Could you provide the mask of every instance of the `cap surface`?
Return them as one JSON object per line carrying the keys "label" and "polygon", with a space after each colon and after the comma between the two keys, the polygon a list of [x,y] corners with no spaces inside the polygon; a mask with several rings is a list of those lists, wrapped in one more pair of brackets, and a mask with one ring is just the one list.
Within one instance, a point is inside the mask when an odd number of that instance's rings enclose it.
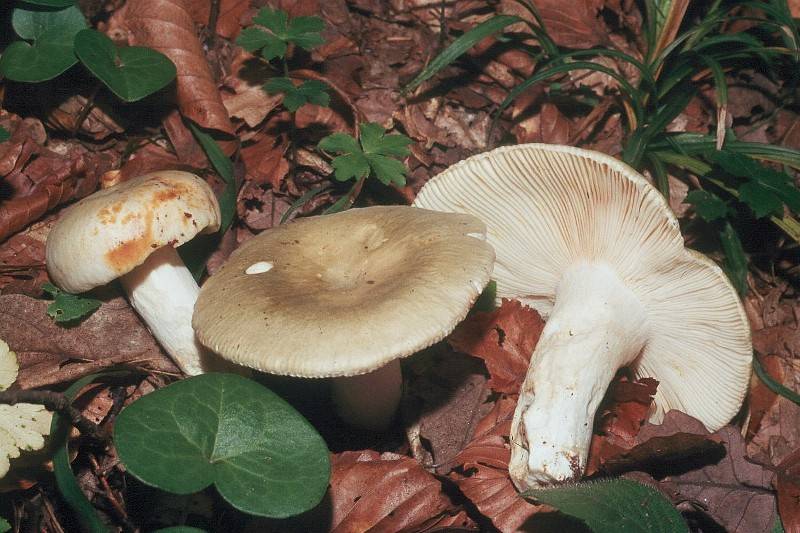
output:
{"label": "cap surface", "polygon": [[557,285],[567,267],[578,260],[608,263],[645,306],[652,333],[635,365],[636,374],[660,380],[652,420],[659,421],[665,411],[675,408],[696,417],[713,430],[727,423],[741,405],[750,375],[752,352],[749,327],[740,299],[720,268],[706,257],[685,248],[677,220],[661,194],[640,175],[621,161],[597,152],[558,145],[532,144],[500,148],[462,161],[430,180],[419,193],[414,205],[428,209],[472,213],[487,223],[487,240],[495,249],[497,256],[494,272],[498,297],[516,298],[548,315],[553,306]]}
{"label": "cap surface", "polygon": [[49,234],[46,245],[46,262],[51,279],[64,290],[77,293],[105,284],[129,272],[142,263],[155,250],[167,245],[176,247],[190,240],[198,233],[217,231],[220,223],[220,211],[215,195],[207,183],[192,173],[178,171],[164,171],[144,175],[97,192],[66,209]]}
{"label": "cap surface", "polygon": [[373,371],[394,359],[412,354],[442,339],[462,320],[491,277],[494,251],[483,239],[485,225],[471,215],[436,212],[404,206],[358,208],[332,215],[306,218],[261,233],[238,248],[223,267],[206,281],[195,306],[193,324],[199,341],[224,358],[249,367],[276,374],[306,377],[352,376]]}

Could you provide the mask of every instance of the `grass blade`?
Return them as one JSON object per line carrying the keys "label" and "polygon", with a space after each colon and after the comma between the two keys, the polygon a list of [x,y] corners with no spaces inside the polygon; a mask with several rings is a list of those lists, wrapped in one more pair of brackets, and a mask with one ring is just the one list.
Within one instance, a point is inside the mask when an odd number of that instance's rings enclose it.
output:
{"label": "grass blade", "polygon": [[521,18],[509,15],[499,15],[484,22],[460,36],[427,65],[402,91],[407,92],[412,90],[433,76],[442,69],[449,65],[480,41],[514,23],[523,22]]}

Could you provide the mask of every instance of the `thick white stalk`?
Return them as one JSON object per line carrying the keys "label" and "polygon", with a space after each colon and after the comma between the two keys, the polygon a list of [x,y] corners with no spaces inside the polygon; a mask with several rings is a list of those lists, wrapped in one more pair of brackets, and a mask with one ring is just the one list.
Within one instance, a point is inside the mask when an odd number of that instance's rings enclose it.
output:
{"label": "thick white stalk", "polygon": [[199,287],[174,248],[170,246],[164,246],[151,254],[146,261],[120,279],[132,306],[145,322],[155,338],[186,375],[197,375],[223,367],[218,357],[204,348],[196,339],[191,323],[193,308],[199,292]]}
{"label": "thick white stalk", "polygon": [[387,429],[391,423],[400,401],[402,389],[402,379],[401,368],[399,360],[395,360],[374,371],[366,374],[349,377],[333,378],[332,383],[332,394],[335,407],[340,418],[344,421],[353,426],[373,431],[382,431]]}
{"label": "thick white stalk", "polygon": [[609,266],[601,263],[580,262],[569,268],[564,274],[557,289],[554,307],[538,343],[521,390],[511,429],[511,456],[509,471],[512,479],[519,490],[572,480],[580,477],[584,472],[596,412],[610,383],[618,369],[633,362],[644,347],[648,334],[648,323],[644,307]]}

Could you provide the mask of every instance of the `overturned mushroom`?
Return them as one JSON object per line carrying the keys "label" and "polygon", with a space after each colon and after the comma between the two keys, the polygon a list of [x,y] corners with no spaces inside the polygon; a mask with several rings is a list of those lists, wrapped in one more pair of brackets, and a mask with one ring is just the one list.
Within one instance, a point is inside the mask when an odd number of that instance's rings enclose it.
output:
{"label": "overturned mushroom", "polygon": [[200,233],[210,233],[219,229],[220,213],[216,198],[207,183],[193,174],[177,171],[164,171],[141,176],[97,192],[66,209],[49,234],[46,245],[46,262],[50,278],[64,290],[75,293],[83,292],[119,278],[133,306],[162,346],[186,374],[195,375],[217,367],[219,362],[197,343],[191,325],[191,317],[199,287],[174,249]]}
{"label": "overturned mushroom", "polygon": [[303,219],[264,232],[243,244],[201,289],[193,321],[199,340],[206,346],[233,362],[273,374],[312,378],[334,377],[333,395],[341,417],[352,424],[374,430],[385,429],[397,407],[401,390],[400,359],[441,340],[463,319],[491,276],[494,253],[484,240],[485,227],[476,217],[397,206],[356,209],[337,214]]}
{"label": "overturned mushroom", "polygon": [[499,149],[464,160],[425,184],[414,204],[423,208],[474,214],[487,223],[487,240],[496,249],[497,259],[494,274],[498,296],[517,298],[550,316],[531,361],[512,424],[510,474],[519,490],[577,478],[584,472],[595,412],[618,368],[630,366],[639,377],[650,376],[660,381],[650,420],[658,422],[668,409],[678,409],[700,419],[712,432],[727,423],[738,410],[748,387],[752,352],[749,329],[739,298],[720,268],[704,256],[685,248],[677,221],[663,197],[644,178],[623,163],[600,153],[563,146],[530,144]]}

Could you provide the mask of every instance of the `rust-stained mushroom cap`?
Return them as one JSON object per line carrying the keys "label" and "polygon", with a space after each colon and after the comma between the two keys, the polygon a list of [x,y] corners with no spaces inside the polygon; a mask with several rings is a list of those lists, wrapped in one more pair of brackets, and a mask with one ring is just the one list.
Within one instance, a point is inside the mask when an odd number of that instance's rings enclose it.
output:
{"label": "rust-stained mushroom cap", "polygon": [[198,337],[205,346],[236,363],[275,374],[303,377],[340,377],[368,373],[400,357],[407,356],[442,339],[462,320],[489,280],[495,253],[483,239],[486,226],[472,215],[441,213],[404,206],[357,208],[338,214],[304,219],[263,232],[236,249],[226,264],[205,283],[196,304],[193,322]]}
{"label": "rust-stained mushroom cap", "polygon": [[96,193],[78,202],[66,210],[48,237],[46,257],[49,274],[55,283],[68,292],[79,293],[107,283],[129,272],[142,263],[156,250],[165,246],[176,247],[190,240],[198,233],[217,231],[220,221],[220,212],[215,196],[206,182],[190,173],[178,171],[163,171],[144,175]]}

